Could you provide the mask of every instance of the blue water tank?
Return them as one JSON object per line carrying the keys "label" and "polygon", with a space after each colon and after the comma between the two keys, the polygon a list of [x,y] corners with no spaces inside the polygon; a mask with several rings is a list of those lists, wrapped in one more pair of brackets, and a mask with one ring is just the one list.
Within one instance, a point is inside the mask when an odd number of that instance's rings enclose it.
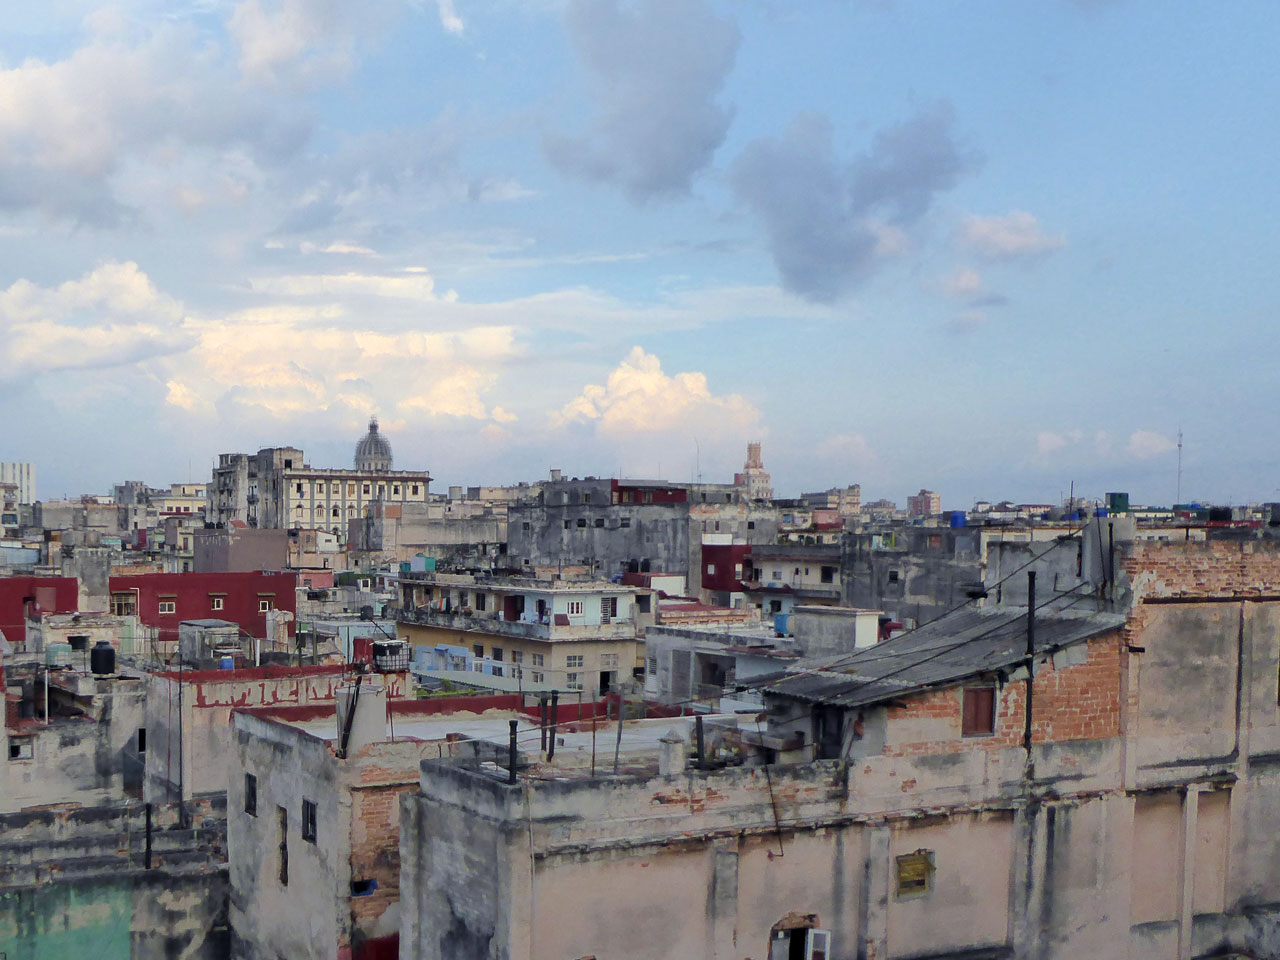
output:
{"label": "blue water tank", "polygon": [[1106,508],[1100,508],[1095,511],[1095,516],[1099,518],[1104,518],[1108,517],[1109,513]]}
{"label": "blue water tank", "polygon": [[234,670],[234,658],[230,656],[223,656],[220,660],[220,669],[225,670]]}
{"label": "blue water tank", "polygon": [[966,525],[966,514],[961,511],[955,511],[951,513],[950,520],[950,526],[953,528],[964,528]]}

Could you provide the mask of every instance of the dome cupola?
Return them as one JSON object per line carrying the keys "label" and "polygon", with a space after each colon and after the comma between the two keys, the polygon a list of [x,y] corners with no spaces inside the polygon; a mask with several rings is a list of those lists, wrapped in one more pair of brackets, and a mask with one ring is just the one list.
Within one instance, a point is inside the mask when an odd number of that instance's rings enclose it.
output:
{"label": "dome cupola", "polygon": [[393,460],[391,446],[385,437],[379,433],[377,418],[375,417],[370,420],[367,434],[357,442],[354,460],[354,466],[357,471],[383,473],[392,471]]}

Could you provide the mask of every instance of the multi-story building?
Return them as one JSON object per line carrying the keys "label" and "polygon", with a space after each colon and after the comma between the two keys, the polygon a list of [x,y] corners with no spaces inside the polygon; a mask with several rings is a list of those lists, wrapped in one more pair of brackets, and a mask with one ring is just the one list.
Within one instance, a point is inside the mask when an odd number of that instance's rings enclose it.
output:
{"label": "multi-story building", "polygon": [[27,462],[20,462],[2,461],[0,465],[0,483],[12,483],[17,485],[17,500],[20,505],[33,505],[36,501],[36,468],[34,464]]}
{"label": "multi-story building", "polygon": [[796,604],[838,604],[841,597],[841,552],[839,544],[782,544],[753,547],[750,556],[745,559],[742,580],[746,595],[766,619],[787,615]]}
{"label": "multi-story building", "polygon": [[305,462],[302,449],[289,447],[263,448],[256,455],[221,454],[208,489],[208,518],[212,523],[225,525],[239,519],[251,527],[325,530],[346,541],[350,522],[363,518],[366,508],[373,503],[427,503],[430,477],[426,471],[394,471],[391,445],[379,431],[376,419],[370,421],[368,433],[357,442],[353,469],[314,468]]}
{"label": "multi-story building", "polygon": [[16,537],[20,530],[20,500],[19,487],[18,483],[0,481],[0,535],[7,537]]}
{"label": "multi-story building", "polygon": [[1174,958],[1280,956],[1280,788],[1276,626],[1280,621],[1280,546],[1256,542],[1125,543],[1071,610],[1049,613],[1039,608],[959,611],[924,628],[833,660],[804,661],[749,684],[767,704],[760,725],[708,717],[697,748],[676,730],[661,739],[646,768],[634,757],[625,776],[589,774],[568,750],[556,770],[515,768],[513,779],[480,762],[425,761],[418,793],[401,803],[401,957],[431,960],[456,955],[453,944],[484,944],[478,954],[533,958],[625,955],[640,960],[674,957],[841,958],[999,957],[1059,960],[1084,956]]}
{"label": "multi-story building", "polygon": [[527,680],[534,685],[547,685],[594,698],[617,688],[620,680],[631,680],[639,663],[639,628],[653,620],[650,591],[599,580],[576,581],[514,577],[478,577],[466,574],[424,573],[396,578],[401,603],[388,610],[415,651],[415,659],[447,668],[460,663],[464,669]]}
{"label": "multi-story building", "polygon": [[537,494],[508,508],[508,563],[525,570],[554,572],[565,567],[581,567],[600,576],[612,577],[627,572],[657,572],[688,575],[690,560],[690,492],[686,486],[659,481],[586,478],[565,480],[557,469]]}
{"label": "multi-story building", "polygon": [[941,513],[941,502],[939,494],[922,488],[919,493],[908,497],[907,513],[910,518],[935,516]]}

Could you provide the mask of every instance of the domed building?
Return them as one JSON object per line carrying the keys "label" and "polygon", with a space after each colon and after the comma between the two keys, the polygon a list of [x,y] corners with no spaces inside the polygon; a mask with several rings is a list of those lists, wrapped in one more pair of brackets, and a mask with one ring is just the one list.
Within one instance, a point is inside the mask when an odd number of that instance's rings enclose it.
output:
{"label": "domed building", "polygon": [[239,521],[250,527],[316,532],[316,536],[290,539],[291,565],[327,567],[332,559],[321,554],[344,546],[350,537],[358,536],[359,521],[380,522],[387,507],[395,507],[393,519],[405,505],[428,504],[431,476],[426,470],[395,470],[391,444],[380,431],[376,417],[370,419],[367,432],[356,442],[353,468],[315,468],[306,462],[302,449],[294,447],[262,447],[256,455],[222,454],[213,476],[207,518],[224,526]]}
{"label": "domed building", "polygon": [[373,416],[369,423],[368,431],[355,447],[354,469],[360,472],[375,473],[389,473],[393,466],[393,457],[390,443],[379,431],[377,418]]}

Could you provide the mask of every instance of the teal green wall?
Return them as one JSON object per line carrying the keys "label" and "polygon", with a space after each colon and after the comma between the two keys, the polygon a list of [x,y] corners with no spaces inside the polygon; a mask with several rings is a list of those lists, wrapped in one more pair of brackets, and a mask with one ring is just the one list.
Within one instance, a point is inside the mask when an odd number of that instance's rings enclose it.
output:
{"label": "teal green wall", "polygon": [[117,880],[98,880],[73,883],[55,883],[36,888],[0,893],[0,951],[11,960],[64,960],[75,957],[97,960],[130,960],[130,934],[132,915],[132,879],[122,878]]}

